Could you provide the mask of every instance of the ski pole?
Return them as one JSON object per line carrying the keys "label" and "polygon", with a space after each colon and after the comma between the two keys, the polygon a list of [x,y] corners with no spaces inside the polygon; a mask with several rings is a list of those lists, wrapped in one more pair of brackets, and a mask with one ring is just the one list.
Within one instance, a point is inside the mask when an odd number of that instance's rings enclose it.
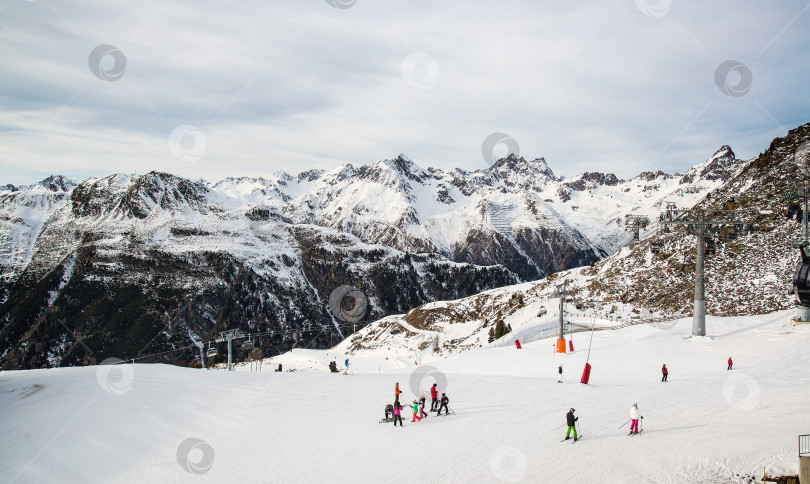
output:
{"label": "ski pole", "polygon": [[628,419],[625,423],[624,421],[624,425],[623,423],[619,428],[620,429],[629,422],[630,422],[630,419]]}

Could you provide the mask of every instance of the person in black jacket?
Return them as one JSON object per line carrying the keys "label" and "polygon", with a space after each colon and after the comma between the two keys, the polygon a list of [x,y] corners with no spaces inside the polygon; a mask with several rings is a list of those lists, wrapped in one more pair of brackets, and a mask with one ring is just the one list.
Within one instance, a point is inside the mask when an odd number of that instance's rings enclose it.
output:
{"label": "person in black jacket", "polygon": [[442,408],[443,409],[444,409],[447,415],[448,414],[449,414],[448,404],[449,402],[449,398],[444,394],[446,393],[442,393],[442,396],[440,402],[439,410],[437,415],[441,415]]}
{"label": "person in black jacket", "polygon": [[578,437],[575,425],[578,418],[574,416],[575,409],[571,408],[569,412],[567,413],[566,417],[568,428],[564,441],[570,439],[570,434],[573,429],[574,441],[578,440]]}

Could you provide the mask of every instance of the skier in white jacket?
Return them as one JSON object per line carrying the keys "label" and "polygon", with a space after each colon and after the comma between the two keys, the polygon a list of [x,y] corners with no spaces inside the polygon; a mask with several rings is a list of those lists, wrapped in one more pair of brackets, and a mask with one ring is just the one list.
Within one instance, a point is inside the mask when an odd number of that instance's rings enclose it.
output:
{"label": "skier in white jacket", "polygon": [[629,435],[637,434],[639,431],[639,419],[642,418],[639,413],[638,407],[635,402],[630,409],[630,416],[631,422],[630,433]]}

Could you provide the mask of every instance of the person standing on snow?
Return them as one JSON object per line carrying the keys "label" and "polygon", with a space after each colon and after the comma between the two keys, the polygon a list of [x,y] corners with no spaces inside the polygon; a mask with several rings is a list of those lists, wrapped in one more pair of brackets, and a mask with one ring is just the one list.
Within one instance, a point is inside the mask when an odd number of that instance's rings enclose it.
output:
{"label": "person standing on snow", "polygon": [[629,435],[637,434],[639,431],[639,419],[642,418],[639,413],[638,408],[636,403],[634,403],[631,408],[630,411],[631,426]]}
{"label": "person standing on snow", "polygon": [[666,382],[667,380],[668,374],[668,370],[665,363],[662,368],[662,382]]}
{"label": "person standing on snow", "polygon": [[732,359],[733,358],[729,357],[728,362],[728,366],[727,370],[731,370],[733,365]]}
{"label": "person standing on snow", "polygon": [[441,410],[445,408],[445,415],[449,414],[448,404],[449,402],[449,398],[444,394],[446,393],[442,393],[442,397],[440,403],[440,404],[437,415],[441,415]]}
{"label": "person standing on snow", "polygon": [[563,370],[562,369],[562,365],[559,365],[558,370],[559,375],[559,379],[558,382],[561,383],[562,383],[562,374]]}
{"label": "person standing on snow", "polygon": [[412,422],[417,422],[421,420],[421,417],[417,414],[419,410],[419,408],[417,400],[412,401],[412,409],[413,415]]}
{"label": "person standing on snow", "polygon": [[349,359],[347,359],[349,358],[345,359],[345,371],[348,372],[349,366]]}
{"label": "person standing on snow", "polygon": [[420,407],[420,411],[419,414],[420,418],[424,418],[428,416],[427,412],[425,412],[424,408],[426,400],[426,399],[423,395],[419,400]]}
{"label": "person standing on snow", "polygon": [[432,386],[430,391],[432,400],[431,407],[430,411],[434,411],[437,409],[438,405],[437,389],[437,385],[435,382]]}
{"label": "person standing on snow", "polygon": [[401,390],[399,388],[399,383],[397,382],[395,386],[395,391],[394,389],[395,397],[394,404],[395,406],[399,404],[399,395],[401,394]]}
{"label": "person standing on snow", "polygon": [[574,416],[575,409],[571,407],[569,411],[566,415],[566,420],[568,428],[567,429],[566,435],[564,440],[569,440],[571,431],[573,430],[574,438],[575,442],[578,438],[576,427],[576,422],[579,418]]}
{"label": "person standing on snow", "polygon": [[396,426],[397,422],[397,420],[402,428],[403,425],[402,419],[401,417],[401,413],[403,409],[403,408],[398,402],[394,404],[393,415],[394,413],[394,426]]}

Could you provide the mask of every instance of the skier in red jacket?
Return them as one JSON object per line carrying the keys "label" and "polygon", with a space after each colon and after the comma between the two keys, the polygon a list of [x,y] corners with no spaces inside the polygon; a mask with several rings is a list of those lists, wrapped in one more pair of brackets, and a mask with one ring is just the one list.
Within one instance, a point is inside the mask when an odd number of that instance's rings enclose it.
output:
{"label": "skier in red jacket", "polygon": [[727,370],[731,370],[733,365],[732,359],[733,358],[729,357],[728,362],[728,366]]}
{"label": "skier in red jacket", "polygon": [[435,382],[430,389],[432,401],[430,411],[435,411],[438,405],[438,398],[437,385]]}
{"label": "skier in red jacket", "polygon": [[665,364],[664,364],[662,368],[662,382],[666,382],[667,380],[668,374],[668,370]]}

